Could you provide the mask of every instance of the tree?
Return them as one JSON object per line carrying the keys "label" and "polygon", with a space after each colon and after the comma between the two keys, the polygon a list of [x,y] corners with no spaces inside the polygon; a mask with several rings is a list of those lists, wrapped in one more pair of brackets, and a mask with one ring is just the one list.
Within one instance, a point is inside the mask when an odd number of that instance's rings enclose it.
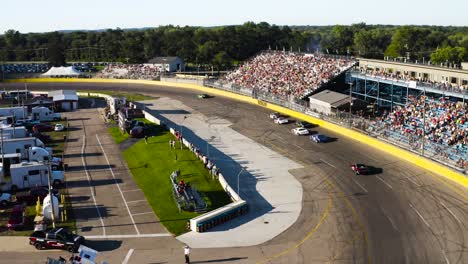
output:
{"label": "tree", "polygon": [[49,64],[54,67],[63,66],[66,64],[65,61],[64,47],[62,43],[62,36],[59,32],[48,33],[48,41],[49,39],[48,46],[47,54]]}
{"label": "tree", "polygon": [[453,62],[457,64],[460,64],[463,60],[466,54],[466,51],[464,47],[445,47],[437,50],[431,54],[431,61],[435,64],[440,64],[448,62],[451,63]]}

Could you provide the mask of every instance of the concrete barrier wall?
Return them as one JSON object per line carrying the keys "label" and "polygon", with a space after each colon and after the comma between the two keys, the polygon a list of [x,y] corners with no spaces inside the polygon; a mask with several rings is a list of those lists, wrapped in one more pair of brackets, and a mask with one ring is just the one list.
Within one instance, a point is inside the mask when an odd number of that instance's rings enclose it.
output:
{"label": "concrete barrier wall", "polygon": [[139,84],[158,85],[184,89],[190,89],[208,93],[219,96],[228,97],[232,99],[257,105],[278,112],[288,115],[294,118],[311,122],[342,135],[383,151],[391,155],[404,159],[409,162],[422,168],[427,169],[468,189],[468,178],[462,174],[440,164],[390,144],[381,141],[377,139],[344,127],[339,126],[300,112],[297,112],[287,108],[269,103],[246,96],[237,94],[222,90],[215,89],[193,84],[185,84],[155,81],[135,80],[99,79],[59,79],[39,78],[37,79],[27,79],[5,80],[8,82],[76,82],[99,83],[130,83]]}

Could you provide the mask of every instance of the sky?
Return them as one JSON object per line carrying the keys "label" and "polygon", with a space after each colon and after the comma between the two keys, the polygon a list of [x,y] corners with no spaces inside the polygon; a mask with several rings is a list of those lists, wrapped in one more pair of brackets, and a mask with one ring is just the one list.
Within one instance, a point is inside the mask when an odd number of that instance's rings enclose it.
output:
{"label": "sky", "polygon": [[62,30],[121,28],[155,27],[168,24],[184,26],[212,26],[241,24],[247,21],[260,22],[264,21],[275,25],[328,25],[343,24],[347,25],[355,23],[404,25],[408,24],[419,25],[445,25],[468,26],[468,0],[393,0],[389,1],[367,0],[319,0],[231,0],[227,1],[217,0],[114,0],[23,0],[21,1],[2,1],[0,14],[0,34],[9,29],[14,29],[23,33]]}

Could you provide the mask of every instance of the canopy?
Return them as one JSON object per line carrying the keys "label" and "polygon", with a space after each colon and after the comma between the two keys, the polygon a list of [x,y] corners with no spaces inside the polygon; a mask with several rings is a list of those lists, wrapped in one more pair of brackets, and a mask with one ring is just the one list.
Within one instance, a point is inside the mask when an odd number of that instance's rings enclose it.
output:
{"label": "canopy", "polygon": [[53,67],[49,69],[46,73],[42,74],[42,76],[78,76],[82,74],[80,71],[76,70],[73,66],[68,66],[70,67]]}

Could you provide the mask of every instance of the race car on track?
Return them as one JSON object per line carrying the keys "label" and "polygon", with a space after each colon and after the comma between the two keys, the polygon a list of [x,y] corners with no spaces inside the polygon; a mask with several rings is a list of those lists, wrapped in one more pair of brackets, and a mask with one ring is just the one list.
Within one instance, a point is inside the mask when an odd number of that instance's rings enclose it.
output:
{"label": "race car on track", "polygon": [[282,116],[281,115],[281,114],[277,112],[273,112],[275,113],[272,113],[269,115],[270,119],[276,119]]}
{"label": "race car on track", "polygon": [[330,141],[330,138],[329,137],[322,134],[314,134],[316,135],[312,135],[311,134],[310,139],[316,143],[324,143]]}
{"label": "race car on track", "polygon": [[274,123],[279,124],[286,124],[290,121],[286,118],[282,117],[277,117],[279,118],[274,119]]}
{"label": "race car on track", "polygon": [[364,174],[368,174],[370,171],[369,167],[363,164],[353,164],[350,166],[353,171],[354,171],[356,175]]}
{"label": "race car on track", "polygon": [[295,128],[291,130],[294,135],[307,135],[309,134],[309,130],[305,128],[299,127],[297,128]]}
{"label": "race car on track", "polygon": [[78,248],[85,242],[85,237],[71,233],[68,229],[62,228],[56,228],[46,231],[36,231],[31,234],[29,238],[29,243],[39,250],[44,249],[50,248],[59,249],[65,249],[70,252],[77,252]]}
{"label": "race car on track", "polygon": [[314,125],[308,122],[304,121],[297,121],[296,123],[297,127],[304,128],[312,128]]}
{"label": "race car on track", "polygon": [[199,94],[196,96],[200,99],[206,99],[211,97],[207,94]]}

